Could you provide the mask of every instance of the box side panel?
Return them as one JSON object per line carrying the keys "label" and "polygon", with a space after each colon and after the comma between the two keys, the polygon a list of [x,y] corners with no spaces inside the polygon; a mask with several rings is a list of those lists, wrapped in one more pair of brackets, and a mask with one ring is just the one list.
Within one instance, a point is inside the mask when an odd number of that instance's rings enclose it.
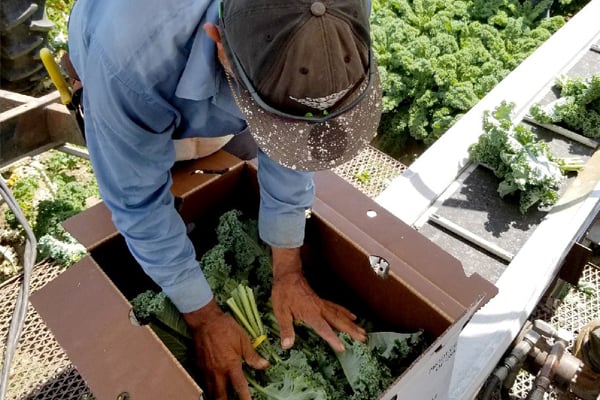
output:
{"label": "box side panel", "polygon": [[130,252],[123,237],[119,235],[111,240],[106,242],[100,246],[91,250],[90,254],[94,260],[100,267],[114,285],[120,290],[124,297],[130,300],[143,291],[150,289],[160,291],[160,289],[148,275],[146,275],[142,268],[137,262]]}
{"label": "box side panel", "polygon": [[87,249],[93,249],[110,240],[118,235],[118,231],[112,222],[110,210],[106,207],[105,203],[101,202],[70,218],[62,222],[62,226],[77,240]]}
{"label": "box side panel", "polygon": [[[255,216],[257,212],[257,206],[258,202],[254,192],[247,190],[247,172],[246,164],[242,163],[232,167],[225,173],[212,180],[205,182],[195,190],[190,191],[183,194],[179,197],[177,207],[180,214],[186,223],[193,222],[199,227],[198,221],[207,221],[214,220],[223,212],[234,207],[239,208],[246,212],[251,211],[250,215]],[[181,178],[187,181],[188,185],[203,177],[200,175],[188,175]]]}
{"label": "box side panel", "polygon": [[90,257],[86,257],[44,287],[33,294],[31,300],[36,309],[94,392],[97,399],[116,399],[119,394],[126,392],[133,399],[165,399],[198,400],[202,394],[200,389],[148,327],[133,326],[129,318],[130,305]]}
{"label": "box side panel", "polygon": [[421,355],[405,373],[401,375],[393,385],[381,395],[380,400],[408,399],[431,400],[448,400],[450,384],[459,335],[462,330],[474,313],[480,306],[482,297],[474,304],[431,345],[426,352]]}
{"label": "box side panel", "polygon": [[318,197],[350,222],[399,258],[404,263],[398,264],[396,271],[399,275],[405,275],[407,268],[411,269],[448,294],[466,308],[475,302],[482,293],[489,299],[497,293],[497,288],[477,274],[466,277],[460,261],[449,254],[437,245],[363,194],[359,192],[349,184],[330,171],[323,171],[315,174]]}
{"label": "box side panel", "polygon": [[[332,226],[322,219],[330,217],[326,206],[317,202],[314,207],[321,212],[312,217],[307,224],[307,238],[303,255],[307,276],[315,290],[323,296],[346,306],[358,315],[364,315],[376,320],[387,329],[404,332],[424,329],[431,341],[448,328],[455,320],[455,314],[460,315],[464,312],[464,308],[443,292],[417,275],[412,276],[391,274],[386,278],[379,277],[370,267],[369,254],[365,249],[385,258],[393,265],[401,262],[376,243],[371,242],[359,232],[352,232],[349,228],[339,224]],[[350,235],[352,240],[340,234],[337,229],[342,229],[345,235]]]}
{"label": "box side panel", "polygon": [[208,157],[202,158],[195,160],[180,162],[176,163],[172,170],[173,184],[171,190],[176,197],[183,197],[201,188],[203,184],[218,178],[234,168],[242,166],[244,162],[229,153],[221,150]]}

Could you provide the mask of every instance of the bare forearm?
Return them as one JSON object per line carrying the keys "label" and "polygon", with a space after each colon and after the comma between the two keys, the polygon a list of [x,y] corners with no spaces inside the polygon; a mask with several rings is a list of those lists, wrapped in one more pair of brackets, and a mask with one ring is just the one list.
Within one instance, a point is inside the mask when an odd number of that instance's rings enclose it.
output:
{"label": "bare forearm", "polygon": [[300,254],[300,248],[278,248],[272,247],[273,278],[276,281],[281,279],[290,275],[302,274],[302,266]]}

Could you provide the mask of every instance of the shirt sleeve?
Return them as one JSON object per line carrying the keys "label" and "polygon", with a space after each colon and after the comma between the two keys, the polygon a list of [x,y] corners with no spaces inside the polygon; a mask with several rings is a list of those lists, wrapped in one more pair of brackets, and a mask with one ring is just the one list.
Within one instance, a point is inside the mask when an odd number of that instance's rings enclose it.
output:
{"label": "shirt sleeve", "polygon": [[177,111],[165,101],[131,89],[123,82],[108,73],[110,66],[98,62],[96,66],[88,65],[86,69],[88,80],[84,82],[84,99],[87,145],[102,198],[112,213],[113,221],[125,239],[129,249],[142,268],[162,289],[181,312],[190,312],[207,304],[212,297],[212,292],[198,264],[194,248],[187,235],[186,226],[174,207],[174,198],[170,191],[172,181],[170,170],[174,162],[173,131],[178,119]]}
{"label": "shirt sleeve", "polygon": [[294,248],[299,247],[303,244],[305,231],[306,210],[311,208],[314,201],[315,191],[312,172],[297,171],[283,166],[272,160],[263,152],[259,150],[258,155],[258,177],[260,189],[259,232],[261,239],[271,246],[279,248]]}

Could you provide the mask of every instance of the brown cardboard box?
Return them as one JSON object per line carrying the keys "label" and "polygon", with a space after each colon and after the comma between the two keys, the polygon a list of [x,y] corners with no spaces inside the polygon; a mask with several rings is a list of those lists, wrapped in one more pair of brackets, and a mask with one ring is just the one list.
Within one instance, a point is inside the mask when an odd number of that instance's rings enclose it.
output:
{"label": "brown cardboard box", "polygon": [[[485,301],[496,294],[496,288],[476,274],[466,277],[458,260],[454,258],[331,172],[320,172],[315,175],[317,194],[311,217],[307,220],[306,241],[303,250],[303,260],[308,276],[319,276],[312,284],[324,297],[335,296],[352,309],[367,312],[399,331],[423,329],[433,345],[382,395],[381,399],[441,400],[446,399],[458,335],[474,311]],[[130,306],[128,300],[144,290],[156,287],[131,257],[122,238],[110,221],[110,213],[102,203],[64,222],[65,228],[87,248],[91,254],[33,295],[32,302],[99,400],[112,399],[125,392],[131,400],[198,399],[202,390],[177,362],[149,328],[137,326],[129,320]],[[256,215],[258,207],[258,189],[255,165],[220,152],[208,158],[179,165],[173,170],[174,183],[172,188],[178,209],[186,222],[195,228],[190,235],[195,244],[210,242],[218,216],[229,209],[238,208],[250,215]],[[390,267],[384,274],[370,261],[383,259]]]}

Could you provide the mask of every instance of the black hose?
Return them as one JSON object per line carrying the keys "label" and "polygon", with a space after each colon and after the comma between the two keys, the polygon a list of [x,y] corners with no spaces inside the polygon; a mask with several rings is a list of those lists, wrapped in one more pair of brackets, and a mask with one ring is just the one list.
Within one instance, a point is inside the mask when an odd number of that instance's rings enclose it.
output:
{"label": "black hose", "polygon": [[482,400],[487,400],[492,399],[493,394],[498,390],[499,390],[501,385],[501,381],[499,377],[495,375],[491,375],[488,379],[485,386],[479,399]]}
{"label": "black hose", "polygon": [[0,400],[4,400],[6,394],[8,383],[8,378],[12,361],[22,332],[29,302],[29,290],[31,278],[31,274],[36,258],[36,249],[37,243],[33,232],[10,190],[6,185],[2,179],[0,179],[0,196],[4,199],[16,218],[23,227],[25,232],[26,238],[23,265],[23,274],[21,286],[16,299],[10,326],[6,340],[6,345],[2,369],[0,376]]}
{"label": "black hose", "polygon": [[549,392],[552,380],[556,374],[556,370],[565,351],[566,345],[563,341],[556,341],[552,346],[542,368],[535,379],[533,384],[533,388],[528,395],[526,400],[543,400],[545,394]]}

